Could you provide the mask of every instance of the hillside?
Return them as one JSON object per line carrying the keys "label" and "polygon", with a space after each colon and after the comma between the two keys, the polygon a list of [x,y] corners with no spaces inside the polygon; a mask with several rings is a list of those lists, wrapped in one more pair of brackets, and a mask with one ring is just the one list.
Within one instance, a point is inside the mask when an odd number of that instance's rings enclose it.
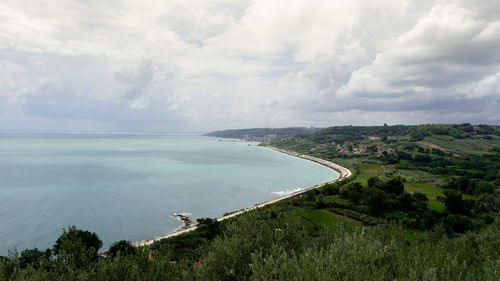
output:
{"label": "hillside", "polygon": [[0,259],[0,280],[465,280],[498,280],[500,237],[500,126],[458,124],[443,125],[356,127],[350,126],[329,128],[306,135],[300,135],[262,144],[329,160],[350,168],[355,174],[351,177],[307,192],[302,195],[220,222],[209,218],[199,220],[197,230],[143,247],[132,248],[127,241],[119,241],[105,256],[96,255],[97,235],[72,228],[62,234],[52,250],[28,249]]}
{"label": "hillside", "polygon": [[318,132],[320,128],[293,127],[289,128],[260,128],[244,129],[240,129],[217,131],[206,134],[206,136],[210,136],[222,138],[231,138],[240,139],[248,141],[256,141],[260,142],[265,141],[273,141],[280,140],[293,137],[299,135],[306,135]]}
{"label": "hillside", "polygon": [[270,143],[274,146],[333,161],[351,168],[358,174],[355,181],[365,184],[372,175],[387,179],[401,177],[405,179],[405,187],[407,191],[414,192],[419,191],[429,196],[430,202],[435,209],[443,209],[442,197],[445,189],[458,190],[466,196],[476,196],[483,200],[494,200],[487,196],[480,197],[486,190],[491,191],[499,187],[500,155],[500,128],[497,126],[459,124],[455,125],[386,126],[370,127],[332,127],[308,136],[301,136],[291,139]]}

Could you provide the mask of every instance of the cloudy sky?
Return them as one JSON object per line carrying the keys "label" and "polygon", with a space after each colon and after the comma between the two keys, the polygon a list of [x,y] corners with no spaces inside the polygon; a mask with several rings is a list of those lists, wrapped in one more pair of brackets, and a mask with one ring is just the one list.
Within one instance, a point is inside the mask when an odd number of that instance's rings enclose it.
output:
{"label": "cloudy sky", "polygon": [[0,5],[0,129],[96,131],[207,131],[226,128],[308,126],[444,123],[462,122],[500,124],[500,1],[496,0],[317,0],[169,0],[163,1],[103,0],[1,0]]}

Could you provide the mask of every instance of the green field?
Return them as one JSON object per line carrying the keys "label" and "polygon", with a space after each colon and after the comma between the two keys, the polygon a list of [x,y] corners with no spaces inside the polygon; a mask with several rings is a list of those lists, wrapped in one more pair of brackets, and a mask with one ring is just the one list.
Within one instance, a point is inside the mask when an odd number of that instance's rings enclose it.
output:
{"label": "green field", "polygon": [[332,195],[328,196],[324,196],[322,197],[325,203],[330,205],[333,204],[337,204],[341,206],[348,206],[352,205],[352,202],[350,200],[341,198],[340,195]]}
{"label": "green field", "polygon": [[446,183],[442,176],[435,175],[425,171],[418,170],[398,169],[396,174],[405,178],[407,182],[415,182],[426,183],[432,185],[438,185]]}
{"label": "green field", "polygon": [[362,214],[349,210],[337,208],[331,208],[330,211],[352,218],[357,220],[361,220],[361,218]]}
{"label": "green field", "polygon": [[417,238],[421,236],[421,232],[417,231],[419,230],[408,229],[404,229],[402,230],[401,231],[401,235],[407,240],[411,243],[415,243],[417,240]]}
{"label": "green field", "polygon": [[337,224],[346,221],[339,218],[324,212],[320,210],[313,210],[302,214],[302,217],[315,224],[318,226],[329,226]]}
{"label": "green field", "polygon": [[[407,191],[414,192],[418,192],[422,193],[426,195],[430,198],[435,199],[440,195],[444,196],[443,192],[444,190],[443,188],[435,187],[437,186],[427,184],[411,182],[407,182],[406,184],[405,182],[405,190]],[[470,199],[475,200],[476,198],[475,196],[467,194],[463,194],[463,198],[466,199]]]}
{"label": "green field", "polygon": [[358,166],[359,170],[359,174],[354,181],[359,182],[365,185],[367,184],[367,180],[371,177],[378,176],[380,176],[384,173],[380,164],[370,163],[360,163]]}
{"label": "green field", "polygon": [[367,184],[368,179],[372,176],[357,176],[353,182],[358,182],[366,186]]}
{"label": "green field", "polygon": [[337,226],[341,224],[347,225],[349,229],[354,229],[361,228],[362,226],[354,223],[346,219],[343,219],[336,216],[327,212],[329,211],[321,210],[314,210],[306,212],[301,215],[303,218],[320,227],[326,227]]}
{"label": "green field", "polygon": [[380,176],[382,173],[382,169],[380,164],[368,163],[362,163],[360,164],[359,165],[360,175],[363,176]]}
{"label": "green field", "polygon": [[405,185],[405,189],[406,191],[423,193],[424,194],[431,198],[432,198],[436,199],[438,195],[443,195],[443,189],[435,186],[433,185],[426,184],[413,182],[406,182]]}
{"label": "green field", "polygon": [[428,202],[428,206],[430,210],[433,210],[439,212],[445,212],[446,208],[444,204],[443,203],[439,201],[434,199],[430,199]]}

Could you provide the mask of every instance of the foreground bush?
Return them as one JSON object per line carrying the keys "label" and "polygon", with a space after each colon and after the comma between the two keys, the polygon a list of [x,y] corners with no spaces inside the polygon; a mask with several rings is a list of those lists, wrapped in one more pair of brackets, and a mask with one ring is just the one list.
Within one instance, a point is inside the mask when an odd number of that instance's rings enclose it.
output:
{"label": "foreground bush", "polygon": [[[342,223],[318,228],[297,217],[304,210],[290,206],[277,206],[242,216],[221,226],[221,233],[211,240],[194,235],[189,237],[202,241],[192,244],[185,244],[183,239],[168,240],[160,245],[172,244],[172,247],[138,248],[130,255],[119,254],[111,258],[92,258],[93,251],[82,251],[80,239],[71,240],[64,247],[65,253],[72,257],[79,253],[88,259],[85,264],[72,263],[62,257],[62,252],[55,258],[42,258],[39,264],[22,267],[18,255],[15,251],[8,257],[0,257],[0,280],[232,280],[497,280],[500,272],[500,234],[497,230],[500,226],[500,219],[478,232],[471,232],[450,239],[443,227],[426,232],[418,232],[410,239],[408,231],[397,226],[380,225],[375,227],[355,229]],[[198,253],[184,255],[183,246]],[[129,249],[124,243],[120,243],[125,249]],[[76,249],[76,253],[71,253],[70,249]]]}

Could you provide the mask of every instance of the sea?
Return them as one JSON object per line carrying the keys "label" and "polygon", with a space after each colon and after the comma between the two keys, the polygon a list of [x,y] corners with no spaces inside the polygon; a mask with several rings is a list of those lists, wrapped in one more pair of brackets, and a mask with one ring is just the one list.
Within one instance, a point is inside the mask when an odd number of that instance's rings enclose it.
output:
{"label": "sea", "polygon": [[4,132],[0,134],[0,255],[7,255],[10,250],[32,248],[44,249],[51,248],[64,229],[74,224],[77,228],[97,233],[104,245],[102,251],[118,240],[137,241],[167,234],[181,227],[183,223],[172,217],[172,213],[186,213],[194,220],[207,217],[215,218],[227,213],[283,196],[295,190],[332,180],[338,177],[338,173],[318,164],[258,146],[258,143],[196,135],[154,134],[44,133]]}

